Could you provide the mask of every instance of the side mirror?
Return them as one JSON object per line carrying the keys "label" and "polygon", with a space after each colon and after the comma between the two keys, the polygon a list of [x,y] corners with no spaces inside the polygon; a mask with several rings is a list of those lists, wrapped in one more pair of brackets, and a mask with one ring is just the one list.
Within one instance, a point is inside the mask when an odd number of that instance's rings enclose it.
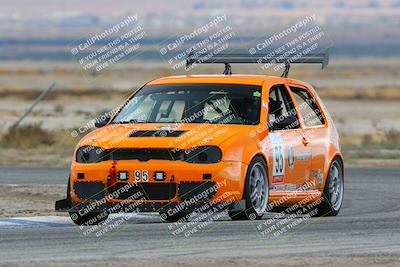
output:
{"label": "side mirror", "polygon": [[108,114],[105,114],[101,116],[96,118],[95,121],[95,127],[100,128],[104,126],[109,122],[110,118],[110,117],[106,115]]}
{"label": "side mirror", "polygon": [[299,122],[296,116],[288,116],[280,120],[274,122],[272,126],[270,127],[270,131],[279,130],[284,130],[295,129],[299,128]]}

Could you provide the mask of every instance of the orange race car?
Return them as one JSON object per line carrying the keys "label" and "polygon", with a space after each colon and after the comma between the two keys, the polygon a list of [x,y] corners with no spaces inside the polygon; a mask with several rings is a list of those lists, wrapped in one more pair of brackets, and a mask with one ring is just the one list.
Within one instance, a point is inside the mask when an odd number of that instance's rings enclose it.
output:
{"label": "orange race car", "polygon": [[[202,62],[194,58],[188,58],[188,65],[195,63],[225,63],[224,75],[175,76],[152,80],[139,89],[120,107],[96,120],[98,129],[86,135],[78,144],[72,162],[67,192],[67,198],[56,202],[56,210],[69,212],[72,220],[79,225],[92,225],[105,220],[109,213],[142,211],[159,212],[163,219],[169,221],[185,220],[192,211],[227,211],[231,219],[259,219],[267,211],[284,209],[290,213],[313,202],[316,209],[312,216],[337,215],[342,205],[344,184],[343,161],[337,132],[327,110],[313,88],[307,83],[287,78],[290,65],[285,61],[286,68],[282,78],[258,75],[231,75],[230,63],[254,63],[254,56],[244,55],[220,55]],[[327,54],[315,54],[289,63],[322,63],[323,67],[327,65]]]}

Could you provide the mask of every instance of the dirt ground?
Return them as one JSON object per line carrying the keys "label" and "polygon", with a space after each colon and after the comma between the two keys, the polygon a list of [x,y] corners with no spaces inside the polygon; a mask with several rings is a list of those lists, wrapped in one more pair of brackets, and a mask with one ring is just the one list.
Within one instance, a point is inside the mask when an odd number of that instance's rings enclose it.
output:
{"label": "dirt ground", "polygon": [[32,185],[26,186],[17,185],[13,186],[5,185],[0,185],[0,217],[14,217],[35,216],[66,215],[54,212],[54,201],[65,198],[66,190],[66,186],[50,186],[46,185],[36,186]]}

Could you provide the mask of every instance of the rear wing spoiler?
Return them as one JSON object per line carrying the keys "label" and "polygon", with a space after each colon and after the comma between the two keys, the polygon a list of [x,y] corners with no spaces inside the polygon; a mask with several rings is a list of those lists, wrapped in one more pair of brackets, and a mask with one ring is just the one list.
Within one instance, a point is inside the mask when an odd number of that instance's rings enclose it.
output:
{"label": "rear wing spoiler", "polygon": [[285,63],[285,70],[281,77],[287,77],[290,68],[290,64],[321,64],[322,70],[328,65],[329,61],[329,48],[325,52],[321,53],[311,53],[303,55],[293,54],[281,54],[272,56],[268,56],[268,54],[249,54],[244,53],[232,54],[218,54],[213,56],[205,55],[194,55],[191,51],[188,55],[186,62],[186,69],[188,70],[194,64],[198,64],[221,63],[225,64],[225,69],[223,74],[228,75],[232,74],[230,64],[235,63],[241,63],[272,64],[276,64]]}

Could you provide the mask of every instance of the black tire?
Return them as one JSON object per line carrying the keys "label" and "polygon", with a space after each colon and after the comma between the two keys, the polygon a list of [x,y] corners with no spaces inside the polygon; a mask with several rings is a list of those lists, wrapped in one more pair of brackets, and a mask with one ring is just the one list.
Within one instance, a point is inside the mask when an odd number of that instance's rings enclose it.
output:
{"label": "black tire", "polygon": [[71,199],[70,190],[71,192],[70,187],[70,178],[69,176],[67,187],[67,194],[66,198],[69,203],[71,203]]}
{"label": "black tire", "polygon": [[245,211],[235,211],[237,212],[232,211],[228,211],[228,214],[232,221],[233,220],[249,220],[249,218],[246,214]]}
{"label": "black tire", "polygon": [[[344,194],[344,184],[343,165],[340,159],[337,156],[332,162],[326,180],[324,188],[321,203],[317,207],[317,212],[315,217],[330,216],[336,216],[339,212],[342,205]],[[333,202],[330,186],[332,177],[331,172],[334,171],[333,167],[337,168],[338,174],[340,177],[341,189],[341,193],[340,200]]]}
{"label": "black tire", "polygon": [[175,222],[180,221],[184,222],[187,221],[190,216],[190,213],[184,212],[179,212],[175,213],[172,215],[168,215],[168,213],[166,212],[159,212],[159,214],[162,220],[169,222]]}
{"label": "black tire", "polygon": [[[228,211],[229,217],[233,220],[253,220],[260,219],[265,214],[268,203],[269,192],[268,171],[266,163],[261,156],[257,155],[252,160],[248,167],[246,174],[245,185],[243,197],[245,199],[246,205],[245,210],[235,211]],[[255,208],[250,198],[251,190],[251,175],[254,166],[261,166],[263,170],[265,177],[264,179],[266,199],[262,201],[261,209]]]}
{"label": "black tire", "polygon": [[79,212],[69,212],[70,217],[73,222],[77,225],[84,225],[88,226],[92,225],[96,225],[100,224],[105,221],[108,217],[108,213],[106,211],[102,212],[90,212],[86,214],[82,215],[79,214]]}

